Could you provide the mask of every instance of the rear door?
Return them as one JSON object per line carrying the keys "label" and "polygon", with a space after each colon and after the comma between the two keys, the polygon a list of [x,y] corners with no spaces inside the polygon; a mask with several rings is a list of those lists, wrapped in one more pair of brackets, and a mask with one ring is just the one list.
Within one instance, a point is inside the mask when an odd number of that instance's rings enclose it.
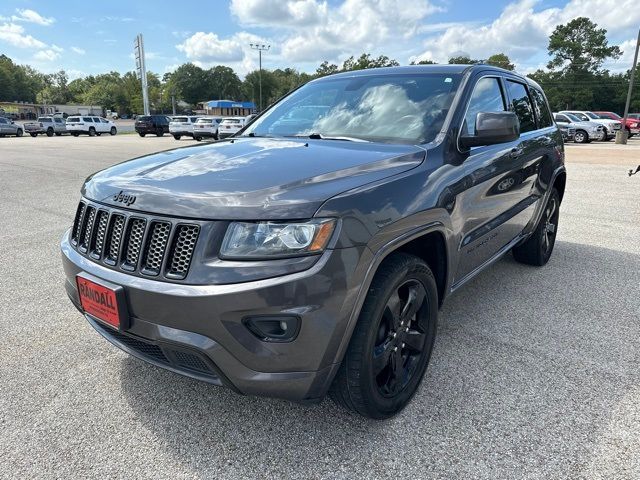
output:
{"label": "rear door", "polygon": [[8,124],[7,120],[5,118],[1,117],[0,118],[0,134],[5,135],[9,133]]}

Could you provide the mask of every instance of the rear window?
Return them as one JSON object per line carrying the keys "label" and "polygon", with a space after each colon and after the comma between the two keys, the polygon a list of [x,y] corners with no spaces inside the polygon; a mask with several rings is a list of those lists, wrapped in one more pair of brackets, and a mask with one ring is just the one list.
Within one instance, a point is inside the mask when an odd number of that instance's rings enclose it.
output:
{"label": "rear window", "polygon": [[535,88],[531,87],[529,90],[533,99],[533,103],[537,119],[538,119],[538,128],[545,128],[553,125],[553,120],[551,114],[545,101],[542,93]]}
{"label": "rear window", "polygon": [[240,120],[238,119],[227,119],[223,120],[223,123],[228,124],[239,124],[240,122]]}
{"label": "rear window", "polygon": [[78,122],[80,121],[79,117],[69,117],[67,120],[67,122]]}
{"label": "rear window", "polygon": [[186,117],[174,117],[173,120],[175,122],[188,122],[188,118]]}
{"label": "rear window", "polygon": [[93,119],[90,117],[83,117],[83,120],[84,122],[88,122],[93,123]]}
{"label": "rear window", "polygon": [[198,119],[196,123],[205,124],[211,124],[212,122],[212,120],[210,119],[204,119],[200,118],[202,119]]}
{"label": "rear window", "polygon": [[142,121],[150,121],[153,119],[149,116],[142,116],[137,118],[139,119],[137,120]]}
{"label": "rear window", "polygon": [[52,122],[52,118],[44,117],[40,117],[38,121],[45,123],[50,123]]}
{"label": "rear window", "polygon": [[532,106],[525,85],[509,80],[506,83],[510,94],[511,100],[511,109],[517,116],[520,122],[520,132],[523,133],[531,131],[536,129],[536,126]]}

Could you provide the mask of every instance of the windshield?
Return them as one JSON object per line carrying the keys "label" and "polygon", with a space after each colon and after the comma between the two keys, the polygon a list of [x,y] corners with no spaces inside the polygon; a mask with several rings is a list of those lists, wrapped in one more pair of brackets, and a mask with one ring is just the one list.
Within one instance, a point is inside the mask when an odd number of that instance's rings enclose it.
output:
{"label": "windshield", "polygon": [[433,140],[441,128],[461,78],[460,74],[387,74],[325,79],[307,84],[286,97],[259,118],[244,131],[244,135],[265,136],[299,136],[342,137],[390,143],[425,143]]}
{"label": "windshield", "polygon": [[568,113],[562,114],[567,117],[573,122],[581,122],[582,120],[578,117],[576,115]]}
{"label": "windshield", "polygon": [[620,119],[623,117],[621,117],[617,114],[613,112],[606,112],[608,113],[601,114],[598,116],[602,119]]}
{"label": "windshield", "polygon": [[585,113],[589,118],[594,119],[600,119],[603,117],[599,117],[599,116],[592,112],[585,112]]}

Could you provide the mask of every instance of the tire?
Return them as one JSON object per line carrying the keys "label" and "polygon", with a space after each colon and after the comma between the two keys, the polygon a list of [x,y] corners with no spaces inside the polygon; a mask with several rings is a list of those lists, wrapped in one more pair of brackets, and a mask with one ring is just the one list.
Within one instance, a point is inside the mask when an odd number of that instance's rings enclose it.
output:
{"label": "tire", "polygon": [[202,137],[198,136],[194,136],[194,139],[199,142],[202,141]]}
{"label": "tire", "polygon": [[512,249],[513,255],[516,260],[521,263],[536,266],[542,266],[546,264],[551,256],[555,243],[557,232],[559,216],[560,199],[558,191],[553,187],[545,207],[537,228],[525,242],[517,246]]}
{"label": "tire", "polygon": [[329,393],[335,402],[347,409],[370,418],[385,419],[397,414],[407,405],[417,390],[426,370],[431,354],[436,333],[438,306],[437,286],[431,270],[420,258],[404,253],[393,253],[382,262],[372,282],[362,308],[348,348]]}
{"label": "tire", "polygon": [[78,137],[80,135],[77,133],[72,133],[72,134],[74,137]]}
{"label": "tire", "polygon": [[589,137],[586,131],[582,130],[577,130],[574,136],[574,142],[577,143],[588,143],[589,141]]}
{"label": "tire", "polygon": [[100,132],[96,132],[96,136],[101,136],[102,133]]}
{"label": "tire", "polygon": [[55,136],[60,136],[63,134],[59,132],[57,132],[56,131]]}
{"label": "tire", "polygon": [[158,137],[162,137],[164,134],[164,130],[161,128],[157,128],[156,131],[156,136]]}
{"label": "tire", "polygon": [[34,138],[37,137],[37,133],[30,133],[30,136]]}
{"label": "tire", "polygon": [[175,140],[179,140],[181,139],[181,135],[173,135],[173,136]]}
{"label": "tire", "polygon": [[22,137],[24,133],[22,129],[17,129],[16,133],[16,137]]}
{"label": "tire", "polygon": [[48,128],[46,132],[46,136],[48,137],[52,137],[54,134],[54,130],[52,128]]}
{"label": "tire", "polygon": [[96,136],[96,131],[94,127],[90,127],[88,132],[89,136],[92,136],[90,137]]}
{"label": "tire", "polygon": [[603,128],[601,136],[597,139],[600,141],[608,141],[608,132],[606,128]]}
{"label": "tire", "polygon": [[139,133],[140,138],[141,137],[145,137],[146,133]]}
{"label": "tire", "polygon": [[113,136],[115,136],[117,134],[117,130],[116,127],[111,127],[110,131],[110,135]]}

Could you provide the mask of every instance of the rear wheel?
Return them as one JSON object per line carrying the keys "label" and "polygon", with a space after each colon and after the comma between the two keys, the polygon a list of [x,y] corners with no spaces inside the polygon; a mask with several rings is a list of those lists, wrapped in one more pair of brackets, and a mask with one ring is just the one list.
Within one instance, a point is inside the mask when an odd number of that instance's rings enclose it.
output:
{"label": "rear wheel", "polygon": [[30,133],[30,136],[34,138],[37,137],[37,133]]}
{"label": "rear wheel", "polygon": [[80,135],[77,133],[72,133],[72,134],[74,137],[78,137]]}
{"label": "rear wheel", "polygon": [[431,354],[436,334],[438,299],[436,282],[430,268],[418,257],[402,253],[394,253],[383,262],[375,275],[364,303],[347,351],[330,391],[330,395],[339,405],[369,418],[382,419],[395,415],[407,405],[417,390],[426,370]]}
{"label": "rear wheel", "polygon": [[560,198],[557,190],[553,187],[541,218],[537,227],[531,236],[523,243],[513,248],[513,253],[514,257],[518,262],[530,265],[539,266],[545,265],[548,261],[553,251],[557,232],[559,217]]}
{"label": "rear wheel", "polygon": [[111,127],[110,131],[110,135],[113,136],[115,136],[117,134],[117,130],[116,127]]}
{"label": "rear wheel", "polygon": [[140,138],[141,137],[145,137],[146,133],[139,133]]}
{"label": "rear wheel", "polygon": [[94,127],[90,127],[88,132],[89,136],[96,136],[96,131]]}
{"label": "rear wheel", "polygon": [[161,137],[164,135],[164,130],[160,127],[156,129],[156,136]]}
{"label": "rear wheel", "polygon": [[198,136],[194,136],[194,139],[197,141],[202,141],[202,137]]}
{"label": "rear wheel", "polygon": [[589,142],[589,138],[587,132],[583,130],[577,130],[574,137],[574,141],[577,143],[587,143]]}
{"label": "rear wheel", "polygon": [[52,137],[54,134],[54,130],[52,128],[48,128],[46,132],[47,137]]}
{"label": "rear wheel", "polygon": [[17,129],[16,133],[16,137],[22,137],[23,135],[23,130],[21,129]]}
{"label": "rear wheel", "polygon": [[173,136],[175,140],[179,140],[181,139],[181,135],[173,135]]}

